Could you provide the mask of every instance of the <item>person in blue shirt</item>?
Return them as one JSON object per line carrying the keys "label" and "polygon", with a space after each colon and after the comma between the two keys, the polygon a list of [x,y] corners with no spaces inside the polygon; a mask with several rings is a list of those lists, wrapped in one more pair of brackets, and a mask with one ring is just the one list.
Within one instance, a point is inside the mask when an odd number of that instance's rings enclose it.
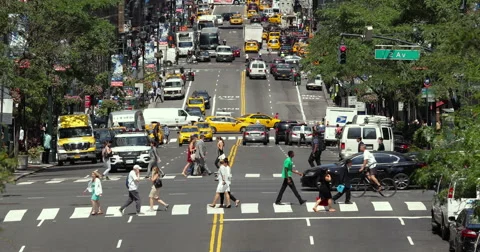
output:
{"label": "person in blue shirt", "polygon": [[52,139],[49,133],[48,135],[48,132],[45,132],[43,139],[43,143],[42,143],[44,150],[44,151],[42,155],[42,163],[47,164],[49,164],[49,156],[51,148],[51,141]]}
{"label": "person in blue shirt", "polygon": [[163,130],[164,132],[165,144],[168,144],[169,140],[169,136],[170,132],[168,126],[166,125],[164,125]]}

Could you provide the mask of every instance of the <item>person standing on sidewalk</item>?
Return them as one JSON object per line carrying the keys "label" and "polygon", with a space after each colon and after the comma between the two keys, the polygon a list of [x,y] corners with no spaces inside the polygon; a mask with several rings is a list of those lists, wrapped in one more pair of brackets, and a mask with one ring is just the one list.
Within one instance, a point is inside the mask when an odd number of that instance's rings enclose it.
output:
{"label": "person standing on sidewalk", "polygon": [[[339,172],[339,183],[340,183],[337,187],[337,189],[338,193],[332,197],[334,204],[338,203],[336,201],[346,193],[346,197],[345,204],[352,204],[351,199],[351,183],[349,175],[349,169],[352,165],[352,163],[351,159],[347,159],[342,167]],[[343,185],[343,190],[339,190],[339,185]]]}
{"label": "person standing on sidewalk", "polygon": [[110,141],[105,141],[104,148],[102,151],[102,159],[104,164],[105,170],[103,173],[103,177],[107,178],[106,179],[106,180],[110,180],[110,178],[108,176],[109,173],[111,169],[111,163],[110,158],[112,155],[112,151],[110,147],[111,143]]}
{"label": "person standing on sidewalk", "polygon": [[169,206],[170,205],[164,202],[164,201],[160,199],[160,189],[162,186],[161,176],[159,168],[155,166],[154,168],[153,166],[153,174],[151,178],[152,185],[151,190],[149,194],[150,203],[150,207],[149,211],[151,212],[154,211],[154,207],[153,209],[155,199],[158,203],[162,204],[165,208],[165,210],[168,210]]}
{"label": "person standing on sidewalk", "polygon": [[150,143],[151,147],[149,151],[149,157],[150,159],[147,170],[147,176],[144,178],[149,178],[151,174],[151,171],[153,167],[158,167],[158,165],[161,161],[160,156],[159,156],[157,147],[155,142],[152,142]]}
{"label": "person standing on sidewalk", "polygon": [[88,191],[92,194],[91,198],[91,202],[92,206],[91,215],[99,215],[103,214],[100,204],[99,200],[103,193],[101,182],[101,178],[100,180],[101,174],[96,170],[94,171],[93,171],[91,175],[92,179],[89,182],[87,187],[84,192],[84,193]]}
{"label": "person standing on sidewalk", "polygon": [[42,155],[43,162],[41,163],[48,164],[49,164],[49,158],[51,147],[51,142],[52,138],[51,138],[50,134],[47,133],[49,132],[45,132],[43,140],[43,145],[44,151]]}
{"label": "person standing on sidewalk", "polygon": [[283,204],[281,202],[283,194],[285,191],[287,186],[289,186],[298,200],[300,204],[301,205],[302,205],[307,201],[302,199],[296,188],[292,178],[292,173],[294,173],[300,176],[303,176],[303,174],[299,172],[297,171],[299,170],[292,170],[293,166],[293,162],[292,160],[294,156],[294,152],[290,150],[289,152],[288,150],[288,156],[285,160],[283,166],[282,173],[283,183],[279,193],[275,202],[275,204],[279,205]]}
{"label": "person standing on sidewalk", "polygon": [[124,209],[130,205],[134,200],[136,204],[136,211],[137,215],[139,215],[144,214],[140,212],[141,208],[141,200],[139,195],[138,188],[140,180],[140,171],[141,167],[139,165],[135,165],[131,171],[130,171],[126,181],[126,185],[128,189],[128,198],[126,202],[123,206],[119,208],[119,210],[123,216]]}
{"label": "person standing on sidewalk", "polygon": [[165,141],[165,144],[168,144],[169,140],[170,131],[167,125],[165,124],[163,128]]}

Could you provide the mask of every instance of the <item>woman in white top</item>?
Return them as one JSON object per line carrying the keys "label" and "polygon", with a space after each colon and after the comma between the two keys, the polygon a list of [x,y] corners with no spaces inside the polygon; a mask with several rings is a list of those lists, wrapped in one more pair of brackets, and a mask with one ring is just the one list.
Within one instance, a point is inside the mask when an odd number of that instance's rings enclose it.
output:
{"label": "woman in white top", "polygon": [[[238,207],[240,202],[240,200],[236,199],[232,193],[231,195],[231,187],[232,177],[231,168],[229,165],[228,157],[224,159],[226,174],[227,180],[227,184],[228,186],[226,190],[227,193],[225,194],[228,194],[231,200],[235,202],[235,207]],[[223,206],[224,198],[224,194],[220,194],[220,205]]]}
{"label": "woman in white top", "polygon": [[91,177],[92,177],[91,181],[89,181],[88,185],[84,192],[84,193],[88,191],[92,194],[91,199],[92,208],[91,215],[99,215],[103,214],[102,210],[101,209],[99,200],[102,195],[103,192],[101,182],[101,178],[100,180],[101,174],[96,170],[92,172]]}
{"label": "woman in white top", "polygon": [[220,167],[218,171],[218,174],[219,182],[217,187],[215,196],[213,202],[210,206],[210,207],[214,208],[216,207],[216,203],[220,197],[220,194],[225,194],[225,195],[227,199],[227,203],[226,208],[230,208],[231,207],[230,202],[230,198],[228,193],[229,189],[228,178],[228,173],[227,169],[225,165],[225,161],[221,159],[220,163]]}

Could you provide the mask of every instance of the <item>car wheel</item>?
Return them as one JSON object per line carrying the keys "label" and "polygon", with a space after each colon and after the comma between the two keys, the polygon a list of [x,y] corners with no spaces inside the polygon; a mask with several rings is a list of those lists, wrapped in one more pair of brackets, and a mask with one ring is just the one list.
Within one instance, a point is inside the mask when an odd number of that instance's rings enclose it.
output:
{"label": "car wheel", "polygon": [[63,166],[64,162],[62,161],[58,161],[58,166]]}
{"label": "car wheel", "polygon": [[97,162],[97,158],[93,158],[95,159],[92,159],[92,164],[96,164]]}
{"label": "car wheel", "polygon": [[246,145],[246,141],[243,141],[242,144],[243,145],[245,146]]}
{"label": "car wheel", "polygon": [[404,190],[408,188],[409,187],[410,179],[408,175],[404,173],[399,173],[393,176],[393,180],[395,181],[398,190]]}
{"label": "car wheel", "polygon": [[432,233],[435,234],[439,233],[439,225],[435,220],[433,211],[432,210],[431,217],[431,223]]}
{"label": "car wheel", "polygon": [[180,141],[179,143],[179,147],[182,147],[182,143]]}
{"label": "car wheel", "polygon": [[266,141],[262,144],[267,145],[269,143]]}
{"label": "car wheel", "polygon": [[245,127],[241,127],[240,130],[241,134],[242,133],[245,131]]}
{"label": "car wheel", "polygon": [[214,127],[212,127],[212,131],[214,135],[215,134],[217,133],[217,129]]}

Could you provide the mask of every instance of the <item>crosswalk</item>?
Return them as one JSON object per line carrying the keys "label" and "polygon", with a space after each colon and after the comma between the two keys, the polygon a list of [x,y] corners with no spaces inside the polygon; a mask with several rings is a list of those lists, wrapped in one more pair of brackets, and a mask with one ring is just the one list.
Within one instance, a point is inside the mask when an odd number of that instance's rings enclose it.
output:
{"label": "crosswalk", "polygon": [[[154,211],[149,211],[149,205],[141,206],[141,216],[155,216],[160,215],[183,216],[193,214],[207,214],[205,215],[218,214],[232,215],[239,214],[305,214],[314,213],[314,202],[308,202],[302,206],[295,204],[286,203],[279,205],[268,203],[241,203],[238,208],[226,209],[218,207],[213,208],[206,204],[179,204],[171,205],[170,209],[166,209],[162,206],[155,206]],[[54,208],[32,209],[19,209],[9,210],[4,216],[2,222],[7,223],[16,222],[20,222],[33,219],[39,221],[50,220],[73,219],[84,219],[91,218],[91,207],[76,207],[66,209]],[[362,202],[350,204],[345,204],[341,203],[333,206],[340,212],[378,212],[405,213],[405,211],[412,212],[426,213],[427,208],[424,202],[418,201],[400,202],[378,201]],[[120,206],[108,206],[103,217],[109,218],[126,216],[130,215],[127,209],[124,215],[119,211]],[[318,207],[317,210],[322,211],[326,211],[325,207]],[[2,214],[0,211],[0,221]],[[133,208],[129,211],[134,212]]]}

